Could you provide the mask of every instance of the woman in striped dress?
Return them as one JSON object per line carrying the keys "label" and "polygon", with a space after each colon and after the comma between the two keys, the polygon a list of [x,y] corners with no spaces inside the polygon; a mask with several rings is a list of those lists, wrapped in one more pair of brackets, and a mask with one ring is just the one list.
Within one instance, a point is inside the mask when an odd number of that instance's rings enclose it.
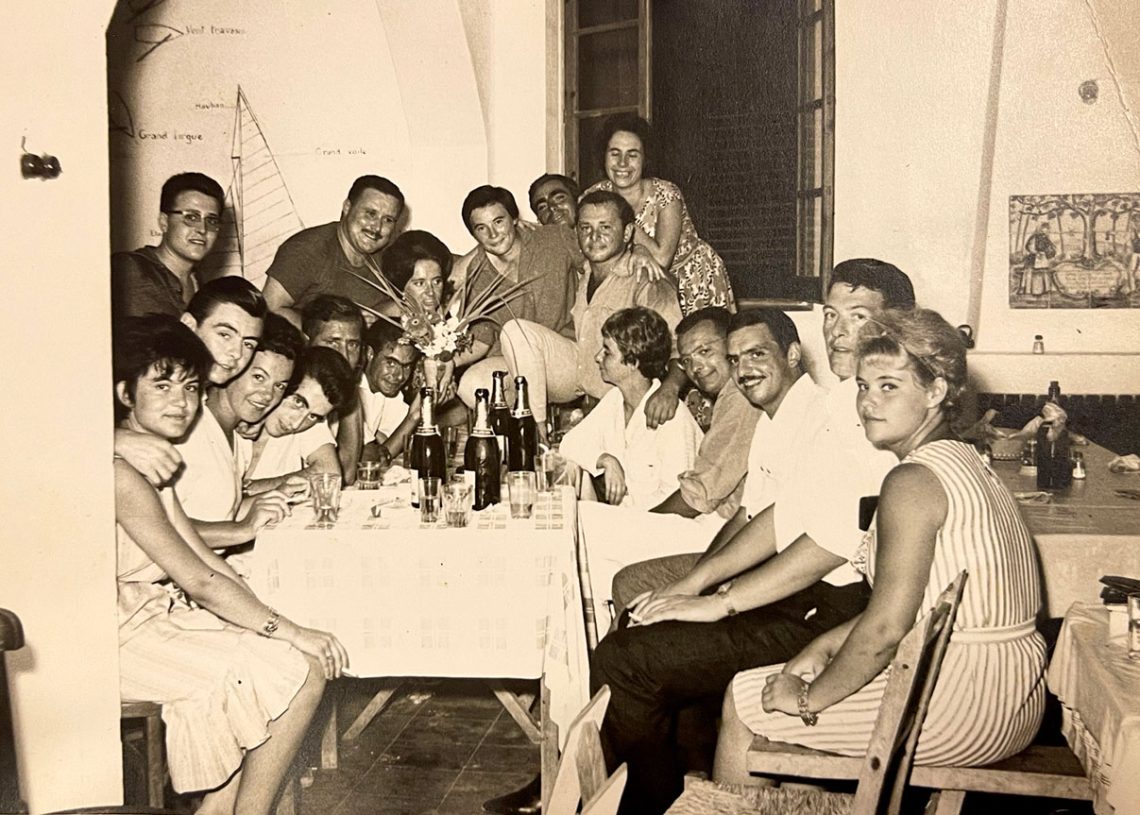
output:
{"label": "woman in striped dress", "polygon": [[[118,557],[117,563],[121,699],[161,703],[172,784],[177,793],[206,791],[197,814],[267,813],[320,700],[326,679],[339,676],[348,659],[342,645],[329,633],[299,627],[259,601],[231,568],[202,542],[169,486],[156,489],[126,461],[114,461]],[[121,427],[171,440],[186,434],[200,408],[200,386],[213,362],[208,351],[192,331],[170,316],[131,317],[116,326],[114,343],[115,405]]]}
{"label": "woman in striped dress", "polygon": [[861,616],[819,637],[788,663],[737,674],[726,696],[715,771],[719,781],[746,782],[745,753],[754,735],[852,756],[864,755],[879,711],[889,664],[901,639],[960,571],[968,570],[963,599],[917,747],[917,764],[970,766],[994,762],[1023,750],[1037,733],[1044,706],[1044,644],[1034,625],[1041,598],[1034,544],[1012,496],[972,447],[956,439],[949,423],[966,381],[965,349],[957,332],[933,311],[889,312],[869,327],[860,344],[858,409],[868,438],[876,447],[894,452],[901,461],[884,480],[875,521],[865,540],[865,558],[858,564],[874,587],[871,600]]}

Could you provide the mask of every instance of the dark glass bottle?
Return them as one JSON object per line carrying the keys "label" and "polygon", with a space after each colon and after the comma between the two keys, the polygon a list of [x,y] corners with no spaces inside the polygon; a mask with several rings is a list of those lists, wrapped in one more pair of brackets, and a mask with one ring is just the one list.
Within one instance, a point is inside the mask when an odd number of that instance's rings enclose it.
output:
{"label": "dark glass bottle", "polygon": [[418,496],[419,478],[436,477],[444,480],[446,473],[446,453],[441,435],[434,421],[434,390],[430,387],[423,387],[421,391],[421,418],[411,443],[409,462],[412,478],[412,506],[419,506]]}
{"label": "dark glass bottle", "polygon": [[511,421],[508,436],[508,471],[534,471],[534,458],[537,452],[537,426],[529,405],[528,387],[525,377],[519,376],[515,378],[516,392],[515,408],[511,411]]}
{"label": "dark glass bottle", "polygon": [[1058,381],[1055,380],[1050,382],[1047,394],[1047,401],[1053,402],[1060,405],[1061,391]]}
{"label": "dark glass bottle", "polygon": [[494,371],[493,376],[492,388],[490,399],[489,423],[498,443],[502,463],[506,462],[509,452],[508,437],[511,424],[511,410],[506,400],[505,389],[505,380],[508,375],[508,371]]}
{"label": "dark glass bottle", "polygon": [[1036,440],[1037,483],[1038,489],[1065,489],[1071,486],[1072,478],[1072,464],[1070,456],[1070,439],[1067,429],[1063,426],[1055,426],[1053,422],[1046,421],[1038,428]]}
{"label": "dark glass bottle", "polygon": [[476,401],[476,413],[474,426],[466,444],[464,462],[467,480],[473,484],[473,509],[477,511],[500,502],[500,480],[501,462],[498,444],[489,422],[489,398],[487,389],[479,389],[475,391]]}

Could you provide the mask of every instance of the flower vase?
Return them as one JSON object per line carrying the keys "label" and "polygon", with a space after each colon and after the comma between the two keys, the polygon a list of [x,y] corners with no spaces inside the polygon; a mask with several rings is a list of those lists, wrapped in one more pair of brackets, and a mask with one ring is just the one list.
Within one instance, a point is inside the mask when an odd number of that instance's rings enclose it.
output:
{"label": "flower vase", "polygon": [[424,376],[425,386],[432,387],[438,397],[442,390],[440,379],[444,371],[445,363],[437,357],[425,356],[423,360]]}

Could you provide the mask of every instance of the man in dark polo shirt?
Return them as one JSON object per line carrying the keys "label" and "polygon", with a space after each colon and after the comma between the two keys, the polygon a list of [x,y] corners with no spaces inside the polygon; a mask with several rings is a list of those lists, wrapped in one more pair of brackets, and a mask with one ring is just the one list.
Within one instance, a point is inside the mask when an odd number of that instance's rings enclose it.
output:
{"label": "man in dark polo shirt", "polygon": [[218,182],[201,173],[189,172],[173,176],[164,183],[160,197],[160,211],[158,222],[162,235],[158,246],[147,246],[134,251],[114,253],[111,258],[112,306],[113,319],[117,322],[126,317],[161,314],[179,318],[197,290],[200,282],[194,273],[195,267],[209,252],[217,239],[225,194]]}
{"label": "man in dark polo shirt", "polygon": [[375,275],[366,263],[369,257],[378,263],[380,254],[390,241],[404,205],[404,195],[394,183],[383,177],[368,175],[355,180],[343,205],[339,221],[303,230],[289,238],[280,246],[268,271],[263,291],[270,309],[289,318],[300,328],[301,323],[300,310],[320,294],[335,294],[372,308],[387,304],[387,298],[378,290],[353,275],[369,277]]}

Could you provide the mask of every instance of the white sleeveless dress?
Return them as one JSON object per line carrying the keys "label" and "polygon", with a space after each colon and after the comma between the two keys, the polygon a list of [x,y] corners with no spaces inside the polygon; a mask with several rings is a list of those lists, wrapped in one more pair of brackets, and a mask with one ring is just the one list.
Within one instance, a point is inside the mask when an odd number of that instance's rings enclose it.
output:
{"label": "white sleeveless dress", "polygon": [[[119,638],[120,646],[120,696],[125,701],[160,702],[166,730],[167,757],[173,787],[178,793],[218,788],[238,769],[246,753],[268,739],[267,724],[286,710],[308,675],[308,662],[302,654],[284,641],[266,638],[226,622],[206,610],[189,604],[177,586],[161,583],[168,575],[117,525]],[[159,490],[159,497],[169,517],[175,499],[172,489]]]}

